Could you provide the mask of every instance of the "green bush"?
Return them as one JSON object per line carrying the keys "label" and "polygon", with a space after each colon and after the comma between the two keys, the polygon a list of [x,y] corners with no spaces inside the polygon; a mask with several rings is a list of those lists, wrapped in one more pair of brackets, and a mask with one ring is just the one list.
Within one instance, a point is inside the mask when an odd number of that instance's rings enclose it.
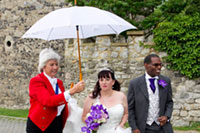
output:
{"label": "green bush", "polygon": [[175,70],[177,70],[182,74],[190,78],[195,78],[200,77],[200,13],[197,12],[191,15],[186,15],[182,13],[174,17],[169,21],[165,21],[159,24],[155,30],[154,31],[154,41],[156,45],[153,47],[157,50],[164,51],[169,55],[166,57],[166,61],[170,63],[169,67]]}

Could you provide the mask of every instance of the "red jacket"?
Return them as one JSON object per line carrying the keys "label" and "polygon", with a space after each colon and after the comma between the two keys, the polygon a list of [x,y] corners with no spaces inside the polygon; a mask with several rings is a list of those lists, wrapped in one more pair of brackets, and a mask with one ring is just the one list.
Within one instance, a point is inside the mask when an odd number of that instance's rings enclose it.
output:
{"label": "red jacket", "polygon": [[63,128],[67,119],[68,114],[68,110],[67,101],[66,103],[63,91],[64,93],[64,88],[63,83],[62,81],[58,79],[57,82],[60,89],[62,93],[56,95],[53,89],[51,84],[47,78],[43,73],[41,73],[34,77],[30,80],[29,88],[30,104],[29,114],[28,116],[36,126],[37,126],[43,131],[45,131],[48,126],[49,126],[56,116],[57,114],[57,107],[60,105],[65,104],[65,107],[62,112]]}

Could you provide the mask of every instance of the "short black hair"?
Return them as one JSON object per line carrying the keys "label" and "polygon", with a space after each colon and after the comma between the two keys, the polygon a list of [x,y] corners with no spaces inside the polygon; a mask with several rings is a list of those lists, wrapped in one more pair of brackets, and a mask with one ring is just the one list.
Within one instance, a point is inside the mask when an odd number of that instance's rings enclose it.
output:
{"label": "short black hair", "polygon": [[147,63],[145,64],[150,64],[151,62],[151,58],[154,57],[161,58],[156,54],[149,54],[151,55],[147,55],[144,60],[144,64]]}

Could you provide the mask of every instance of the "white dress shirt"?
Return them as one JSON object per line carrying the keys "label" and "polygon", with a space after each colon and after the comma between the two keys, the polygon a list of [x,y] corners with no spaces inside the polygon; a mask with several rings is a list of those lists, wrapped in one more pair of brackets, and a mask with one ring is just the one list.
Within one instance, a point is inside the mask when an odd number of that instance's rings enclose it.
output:
{"label": "white dress shirt", "polygon": [[[159,97],[158,82],[158,76],[152,77],[148,74],[147,73],[146,71],[145,73],[145,77],[147,85],[149,97],[149,104],[148,113],[147,122],[145,122],[149,125],[153,125],[151,124],[155,121],[159,126],[160,122],[158,120],[160,108],[159,105]],[[149,79],[151,78],[155,78],[155,80],[154,82],[156,89],[154,94],[150,87],[150,83]]]}
{"label": "white dress shirt", "polygon": [[[44,72],[44,74],[47,78],[51,84],[54,90],[55,93],[57,81],[57,78],[52,78],[49,76]],[[57,116],[59,116],[64,108],[65,106],[65,104],[61,105],[57,107],[58,111],[57,112]],[[71,99],[71,95],[70,97],[69,91],[65,91],[64,94],[65,99],[68,103],[69,99]],[[58,90],[58,94],[62,93],[60,89],[61,88],[58,88],[59,92]]]}

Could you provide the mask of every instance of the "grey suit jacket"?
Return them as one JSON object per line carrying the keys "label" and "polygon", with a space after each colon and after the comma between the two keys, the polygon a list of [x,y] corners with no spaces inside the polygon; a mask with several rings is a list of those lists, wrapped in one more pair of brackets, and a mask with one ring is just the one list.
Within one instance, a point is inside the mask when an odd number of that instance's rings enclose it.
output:
{"label": "grey suit jacket", "polygon": [[[130,81],[130,83],[127,97],[128,101],[128,103],[129,119],[128,117],[129,124],[132,129],[133,130],[138,129],[143,133],[145,132],[147,118],[148,114],[149,102],[149,96],[147,88],[147,84],[145,79],[145,75],[142,76],[137,78]],[[172,92],[170,79],[164,76],[160,75],[159,78],[159,80],[164,80],[167,84],[168,85],[163,88],[162,86],[158,85],[159,91],[159,103],[160,109],[159,116],[166,116],[170,119],[172,114],[173,108]],[[165,133],[173,133],[173,130],[171,125],[170,122],[167,122],[163,127]]]}

